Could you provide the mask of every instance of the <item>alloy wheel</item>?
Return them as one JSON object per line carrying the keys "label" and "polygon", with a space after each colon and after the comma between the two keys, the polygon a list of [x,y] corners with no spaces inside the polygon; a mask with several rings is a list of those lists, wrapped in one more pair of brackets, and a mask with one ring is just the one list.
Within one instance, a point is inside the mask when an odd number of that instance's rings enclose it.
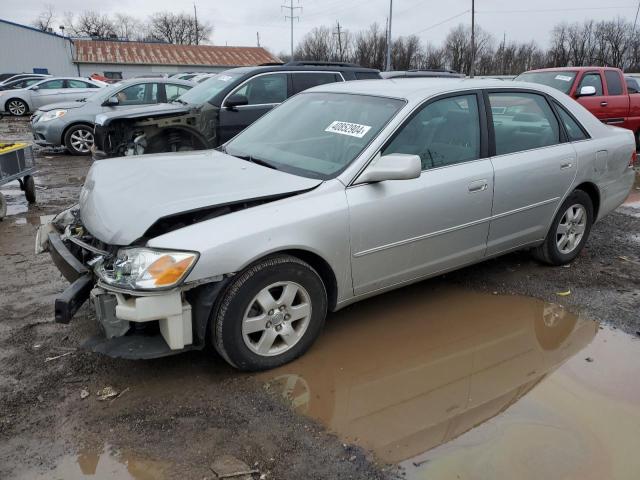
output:
{"label": "alloy wheel", "polygon": [[306,289],[297,283],[289,281],[285,281],[272,284],[262,289],[251,301],[244,315],[242,323],[242,333],[245,344],[253,353],[263,356],[272,356],[279,355],[289,350],[300,341],[308,328],[312,312],[310,296]]}
{"label": "alloy wheel", "polygon": [[77,151],[83,153],[89,153],[94,142],[93,132],[83,129],[79,129],[70,134],[70,143],[73,148]]}
{"label": "alloy wheel", "polygon": [[556,229],[556,244],[560,253],[565,254],[569,254],[575,250],[580,243],[585,233],[587,221],[587,213],[585,207],[580,204],[574,204],[569,207],[563,215]]}
{"label": "alloy wheel", "polygon": [[9,102],[8,109],[11,114],[16,116],[20,116],[25,114],[26,112],[26,106],[23,101],[17,100],[13,100]]}

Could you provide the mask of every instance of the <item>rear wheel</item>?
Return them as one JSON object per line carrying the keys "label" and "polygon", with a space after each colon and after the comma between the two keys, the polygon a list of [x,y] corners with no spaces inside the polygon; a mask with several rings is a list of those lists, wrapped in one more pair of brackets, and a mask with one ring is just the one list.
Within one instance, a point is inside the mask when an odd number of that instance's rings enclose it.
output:
{"label": "rear wheel", "polygon": [[94,143],[93,128],[88,125],[77,125],[70,128],[66,133],[64,139],[65,146],[72,155],[88,155],[91,153],[91,149]]}
{"label": "rear wheel", "polygon": [[577,257],[587,241],[593,221],[593,204],[588,194],[581,190],[574,190],[562,205],[555,217],[544,243],[534,250],[534,256],[539,260],[552,265],[563,265],[569,263]]}
{"label": "rear wheel", "polygon": [[317,272],[304,261],[290,255],[277,255],[260,261],[247,269],[232,282],[224,294],[219,307],[213,318],[212,341],[217,351],[232,365],[242,370],[253,371],[264,370],[277,367],[291,361],[306,352],[318,336],[324,323],[327,310],[327,294],[323,283]]}
{"label": "rear wheel", "polygon": [[28,105],[22,100],[13,98],[8,101],[5,106],[5,110],[9,112],[12,116],[22,116],[28,113]]}
{"label": "rear wheel", "polygon": [[23,178],[23,187],[27,201],[30,203],[36,203],[36,194],[34,178],[30,175],[28,175]]}

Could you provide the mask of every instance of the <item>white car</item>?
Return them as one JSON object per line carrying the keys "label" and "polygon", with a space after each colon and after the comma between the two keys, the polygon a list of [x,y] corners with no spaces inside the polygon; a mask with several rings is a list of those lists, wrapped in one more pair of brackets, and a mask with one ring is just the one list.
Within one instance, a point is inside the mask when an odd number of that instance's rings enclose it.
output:
{"label": "white car", "polygon": [[7,112],[15,116],[20,116],[25,115],[30,112],[34,112],[39,108],[49,104],[83,99],[95,92],[103,86],[89,79],[74,77],[56,77],[45,79],[26,88],[9,90],[0,92],[0,111]]}

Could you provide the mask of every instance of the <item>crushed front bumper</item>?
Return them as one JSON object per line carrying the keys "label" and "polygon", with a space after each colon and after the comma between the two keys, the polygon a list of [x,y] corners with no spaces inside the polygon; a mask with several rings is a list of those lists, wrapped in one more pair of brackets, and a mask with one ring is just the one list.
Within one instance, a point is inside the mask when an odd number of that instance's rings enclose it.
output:
{"label": "crushed front bumper", "polygon": [[97,281],[90,267],[81,260],[82,256],[72,251],[67,244],[75,248],[75,244],[70,244],[66,233],[61,235],[57,227],[50,223],[40,227],[36,239],[36,252],[48,250],[55,265],[67,280],[71,283],[67,289],[55,299],[55,322],[68,324],[87,299],[91,298],[102,334],[91,339],[84,345],[94,351],[114,357],[134,359],[143,359],[161,357],[178,353],[188,350],[204,348],[204,335],[200,335],[194,343],[191,306],[180,289],[154,294],[115,291]]}

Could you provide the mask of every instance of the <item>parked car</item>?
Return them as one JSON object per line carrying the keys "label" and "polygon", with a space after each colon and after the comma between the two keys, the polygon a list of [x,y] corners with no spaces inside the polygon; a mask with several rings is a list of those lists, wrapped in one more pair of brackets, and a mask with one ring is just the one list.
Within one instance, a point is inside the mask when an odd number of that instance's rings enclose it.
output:
{"label": "parked car", "polygon": [[465,75],[453,70],[445,69],[428,69],[424,70],[412,69],[414,70],[400,71],[386,71],[381,73],[382,78],[388,79],[393,78],[424,78],[422,77],[431,78],[464,78]]}
{"label": "parked car", "polygon": [[65,146],[72,155],[89,155],[93,142],[93,132],[95,116],[102,113],[125,110],[141,106],[173,101],[192,88],[195,83],[171,78],[158,78],[156,79],[135,79],[124,81],[107,87],[81,101],[75,101],[49,104],[37,110],[31,119],[30,127],[33,133],[35,143],[42,146]]}
{"label": "parked car", "polygon": [[218,74],[216,73],[203,73],[205,74],[200,74],[193,77],[191,80],[192,81],[196,83],[202,83],[202,82],[207,80],[210,78],[214,77]]}
{"label": "parked car", "polygon": [[16,79],[12,80],[5,83],[0,84],[0,91],[7,90],[16,89],[20,89],[28,87],[42,81],[42,77],[24,77],[26,78]]}
{"label": "parked car", "polygon": [[640,95],[636,95],[629,91],[622,71],[616,68],[604,67],[566,67],[528,71],[518,76],[515,80],[537,83],[551,86],[574,98],[604,123],[629,129],[634,132],[637,145],[640,149]]}
{"label": "parked car", "polygon": [[96,351],[127,358],[146,358],[202,348],[209,340],[226,361],[243,370],[268,369],[295,359],[309,348],[322,328],[326,313],[379,293],[519,249],[532,248],[537,258],[554,266],[570,263],[585,246],[592,224],[623,203],[633,185],[636,154],[632,132],[603,125],[578,104],[551,87],[491,80],[417,80],[409,82],[375,81],[325,84],[293,97],[216,150],[93,162],[78,203],[38,230],[35,251],[49,250],[56,265],[72,284],[56,301],[56,321],[67,323],[90,294],[106,337],[92,343]]}
{"label": "parked car", "polygon": [[96,92],[102,86],[92,81],[84,78],[64,77],[54,77],[45,79],[26,88],[0,91],[0,109],[16,116],[24,115],[46,105],[63,101],[70,101],[88,97],[91,94]]}
{"label": "parked car", "polygon": [[368,78],[380,78],[379,71],[342,63],[294,62],[284,65],[245,67],[228,70],[199,84],[172,104],[164,104],[99,115],[96,119],[95,135],[96,139],[94,157],[101,158],[136,154],[208,149],[215,147],[227,141],[288,97],[315,85]]}
{"label": "parked car", "polygon": [[0,78],[4,76],[0,82],[0,84],[5,84],[11,81],[26,78],[31,78],[38,77],[42,79],[51,77],[51,75],[45,74],[23,73],[19,74],[6,74],[0,75]]}

